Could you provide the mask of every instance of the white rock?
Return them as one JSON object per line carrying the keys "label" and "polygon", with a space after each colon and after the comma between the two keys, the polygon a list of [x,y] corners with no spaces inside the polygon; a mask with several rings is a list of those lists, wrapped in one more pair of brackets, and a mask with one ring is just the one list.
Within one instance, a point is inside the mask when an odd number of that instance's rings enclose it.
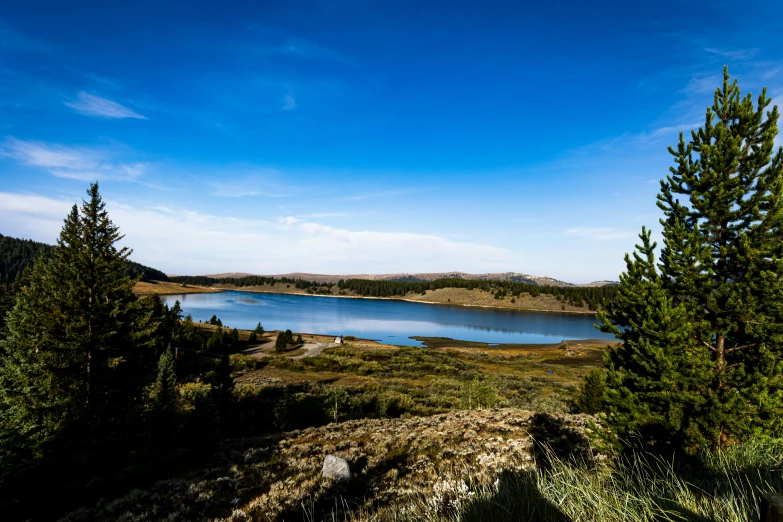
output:
{"label": "white rock", "polygon": [[324,460],[322,474],[323,472],[323,477],[332,479],[336,482],[341,483],[350,481],[351,477],[351,472],[350,467],[347,461],[334,455],[327,455]]}

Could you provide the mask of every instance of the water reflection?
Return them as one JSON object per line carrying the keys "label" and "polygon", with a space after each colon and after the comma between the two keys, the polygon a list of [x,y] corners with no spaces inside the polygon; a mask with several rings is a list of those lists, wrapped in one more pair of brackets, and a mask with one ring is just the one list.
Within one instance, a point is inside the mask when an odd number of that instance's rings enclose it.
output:
{"label": "water reflection", "polygon": [[595,318],[590,315],[559,314],[495,310],[425,304],[390,300],[334,298],[329,297],[237,292],[232,291],[223,293],[175,295],[161,297],[170,306],[178,299],[185,313],[190,313],[196,321],[206,321],[215,313],[227,325],[244,329],[253,328],[260,321],[267,330],[290,329],[296,332],[336,335],[353,335],[394,344],[419,345],[409,336],[433,336],[492,343],[550,343],[568,339],[600,338],[612,339],[594,328]]}

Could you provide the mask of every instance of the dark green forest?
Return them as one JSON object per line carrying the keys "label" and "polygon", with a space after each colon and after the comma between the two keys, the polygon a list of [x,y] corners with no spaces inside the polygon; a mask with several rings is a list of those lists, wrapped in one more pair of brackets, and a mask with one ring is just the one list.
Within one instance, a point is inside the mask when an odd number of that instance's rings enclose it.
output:
{"label": "dark green forest", "polygon": [[[362,296],[373,297],[403,297],[410,293],[422,294],[429,290],[448,288],[480,289],[493,292],[497,298],[509,296],[519,297],[523,293],[528,293],[535,297],[542,294],[551,295],[563,300],[575,306],[588,306],[590,310],[597,310],[604,301],[614,298],[617,293],[617,285],[608,285],[597,287],[540,286],[534,283],[507,281],[473,280],[457,278],[446,278],[430,281],[403,281],[355,279],[341,280],[336,284],[341,291],[348,290]],[[298,279],[257,276],[249,276],[237,278],[213,278],[205,276],[176,276],[169,279],[174,282],[204,286],[219,285],[230,285],[241,287],[271,285],[278,283],[293,284],[296,288],[315,292],[324,288],[332,289],[333,283],[326,284]]]}
{"label": "dark green forest", "polygon": [[[30,266],[39,255],[51,255],[54,246],[26,239],[20,239],[0,234],[0,282],[12,282],[20,275],[24,268]],[[140,278],[144,281],[168,281],[166,274],[156,269],[142,265],[127,259],[125,273],[129,278]]]}

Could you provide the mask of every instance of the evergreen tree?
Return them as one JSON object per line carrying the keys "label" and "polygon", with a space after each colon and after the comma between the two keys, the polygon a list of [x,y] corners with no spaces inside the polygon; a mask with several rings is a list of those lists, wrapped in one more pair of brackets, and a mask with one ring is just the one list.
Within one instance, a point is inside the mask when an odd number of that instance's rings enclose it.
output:
{"label": "evergreen tree", "polygon": [[239,342],[239,333],[237,329],[233,328],[231,331],[230,336],[230,340],[232,345],[236,346]]}
{"label": "evergreen tree", "polygon": [[681,134],[677,148],[669,148],[676,164],[661,185],[658,203],[665,217],[661,219],[664,244],[657,267],[650,235],[644,228],[634,258],[626,257],[627,272],[622,275],[617,300],[601,318],[604,331],[615,333],[624,343],[606,354],[608,418],[621,433],[656,426],[658,435],[671,434],[692,451],[706,445],[721,446],[752,435],[781,433],[783,419],[783,148],[773,153],[779,110],[766,110],[771,101],[763,90],[755,106],[749,93],[745,98],[724,68],[724,80],[706,114],[705,125],[693,132],[688,143]]}
{"label": "evergreen tree", "polygon": [[300,345],[304,342],[301,334],[298,334],[296,340],[296,344]]}
{"label": "evergreen tree", "polygon": [[584,379],[580,386],[580,391],[575,402],[578,410],[580,413],[594,414],[604,411],[604,395],[606,378],[604,372],[598,369],[593,369]]}
{"label": "evergreen tree", "polygon": [[256,331],[251,331],[251,333],[249,335],[248,342],[250,343],[254,343],[258,342],[258,339]]}
{"label": "evergreen tree", "polygon": [[294,343],[294,339],[292,331],[288,328],[285,332],[285,341],[287,345],[290,345]]}
{"label": "evergreen tree", "polygon": [[212,394],[218,411],[220,423],[223,428],[224,433],[230,432],[232,428],[234,396],[233,394],[235,385],[228,352],[224,350],[214,375],[214,380],[212,384]]}
{"label": "evergreen tree", "polygon": [[212,334],[209,338],[206,343],[206,347],[207,351],[213,353],[218,352],[222,352],[225,344],[225,338],[223,328],[219,326],[215,329],[214,329]]}
{"label": "evergreen tree", "polygon": [[108,444],[107,430],[120,431],[118,423],[133,412],[134,403],[141,395],[141,382],[135,372],[140,366],[140,352],[134,345],[138,332],[134,331],[136,304],[132,291],[135,281],[125,276],[126,260],[130,250],[114,246],[122,237],[107,215],[97,184],[93,184],[88,191],[89,199],[79,208],[74,206],[65,221],[54,254],[47,259],[39,258],[23,285],[7,318],[7,336],[2,342],[0,364],[0,471],[0,481],[51,456],[57,441],[95,440]]}
{"label": "evergreen tree", "polygon": [[167,350],[160,356],[158,364],[158,371],[157,378],[153,386],[152,395],[153,403],[156,410],[166,412],[171,412],[175,409],[177,396],[176,383],[176,374],[173,354],[170,345]]}
{"label": "evergreen tree", "polygon": [[264,329],[262,326],[260,322],[259,321],[255,329],[255,333],[258,335],[260,335],[264,333]]}
{"label": "evergreen tree", "polygon": [[280,353],[284,352],[287,347],[287,337],[285,332],[280,332],[277,337],[275,343],[275,350]]}

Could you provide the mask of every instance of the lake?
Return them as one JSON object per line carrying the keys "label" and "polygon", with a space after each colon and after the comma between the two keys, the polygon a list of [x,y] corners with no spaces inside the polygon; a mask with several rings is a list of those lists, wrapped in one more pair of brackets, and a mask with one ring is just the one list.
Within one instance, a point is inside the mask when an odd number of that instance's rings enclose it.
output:
{"label": "lake", "polygon": [[554,343],[570,339],[615,339],[610,335],[602,333],[593,327],[596,321],[594,315],[548,313],[496,310],[443,305],[434,305],[394,300],[343,298],[316,296],[228,291],[219,293],[189,294],[161,296],[162,301],[171,307],[178,299],[185,314],[191,314],[195,321],[206,321],[216,314],[226,326],[252,330],[259,321],[266,330],[281,330],[290,329],[296,333],[339,335],[351,335],[390,344],[413,346],[422,345],[410,336],[441,337],[477,342],[538,344]]}

